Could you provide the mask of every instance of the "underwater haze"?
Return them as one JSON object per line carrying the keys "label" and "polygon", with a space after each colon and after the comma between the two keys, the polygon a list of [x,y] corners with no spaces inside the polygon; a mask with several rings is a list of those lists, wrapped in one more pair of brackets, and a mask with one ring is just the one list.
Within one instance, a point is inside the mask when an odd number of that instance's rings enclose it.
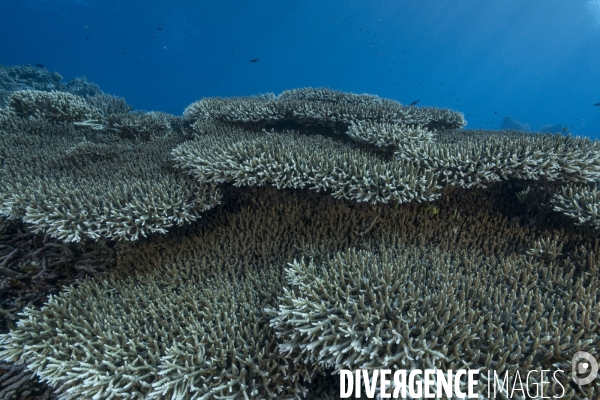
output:
{"label": "underwater haze", "polygon": [[83,75],[109,93],[125,97],[136,109],[181,113],[188,104],[202,97],[251,95],[301,87],[323,87],[355,93],[370,93],[409,104],[419,99],[419,106],[438,106],[463,112],[470,129],[499,129],[506,119],[517,121],[532,130],[560,130],[597,139],[600,131],[600,87],[600,0],[461,0],[283,1],[279,0],[221,1],[0,0],[0,65],[41,64],[50,71],[58,71],[66,80]]}

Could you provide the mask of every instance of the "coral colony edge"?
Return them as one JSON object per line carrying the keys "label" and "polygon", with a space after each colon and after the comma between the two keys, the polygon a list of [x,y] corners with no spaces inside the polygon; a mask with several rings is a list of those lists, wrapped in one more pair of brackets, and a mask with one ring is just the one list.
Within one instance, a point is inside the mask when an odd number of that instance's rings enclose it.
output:
{"label": "coral colony edge", "polygon": [[[586,385],[575,384],[570,373],[573,356],[582,350],[598,358],[600,347],[599,215],[600,143],[586,138],[509,130],[465,130],[464,114],[448,109],[408,106],[372,95],[306,88],[249,97],[204,98],[188,106],[181,117],[159,112],[137,112],[121,98],[109,95],[84,80],[64,84],[57,75],[24,67],[0,68],[10,86],[0,90],[0,257],[3,288],[29,286],[45,294],[25,297],[4,289],[5,304],[16,304],[13,310],[4,309],[0,356],[7,371],[0,379],[0,397],[89,399],[339,399],[340,370],[448,370],[473,369],[523,377],[523,387],[510,398],[597,399],[600,392],[600,379]],[[552,370],[555,377],[542,386],[539,374],[524,380],[531,370]],[[27,383],[32,372],[48,387]],[[478,387],[488,387],[487,374],[480,374]]]}

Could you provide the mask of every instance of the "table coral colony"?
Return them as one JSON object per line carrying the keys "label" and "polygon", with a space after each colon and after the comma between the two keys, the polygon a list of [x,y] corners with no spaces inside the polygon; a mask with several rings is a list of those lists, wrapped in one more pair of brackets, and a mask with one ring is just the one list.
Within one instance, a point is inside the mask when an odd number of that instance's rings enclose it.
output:
{"label": "table coral colony", "polygon": [[[305,88],[252,97],[203,99],[188,106],[182,117],[159,113],[133,113],[122,99],[100,94],[85,98],[65,92],[14,91],[0,113],[0,175],[0,212],[7,219],[25,221],[34,230],[68,242],[113,241],[118,259],[108,273],[63,290],[40,308],[26,307],[14,330],[0,337],[1,359],[25,365],[65,399],[336,399],[340,369],[440,370],[475,369],[525,377],[531,370],[556,370],[556,381],[540,386],[539,375],[523,382],[523,388],[538,395],[590,400],[600,393],[600,380],[581,386],[571,380],[571,361],[579,350],[598,356],[600,341],[600,308],[598,255],[600,144],[587,138],[513,131],[467,131],[462,113],[446,109],[406,106],[391,100],[324,89]],[[481,374],[478,387],[487,389],[487,375]],[[526,398],[525,391],[517,391],[512,398]]]}

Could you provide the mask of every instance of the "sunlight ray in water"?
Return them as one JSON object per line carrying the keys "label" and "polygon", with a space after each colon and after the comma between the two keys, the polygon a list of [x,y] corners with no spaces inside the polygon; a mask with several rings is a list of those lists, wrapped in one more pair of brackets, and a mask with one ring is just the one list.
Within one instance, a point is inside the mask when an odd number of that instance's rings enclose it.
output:
{"label": "sunlight ray in water", "polygon": [[600,27],[600,0],[589,0],[588,2],[588,6],[590,10],[590,11],[593,15],[595,20],[596,27]]}

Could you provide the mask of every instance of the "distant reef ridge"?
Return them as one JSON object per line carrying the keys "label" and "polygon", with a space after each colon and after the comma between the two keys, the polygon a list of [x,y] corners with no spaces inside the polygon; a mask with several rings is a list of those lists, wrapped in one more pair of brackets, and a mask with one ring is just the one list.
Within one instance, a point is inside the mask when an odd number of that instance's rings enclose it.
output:
{"label": "distant reef ridge", "polygon": [[101,94],[102,92],[98,85],[87,81],[86,77],[78,77],[73,79],[68,82],[63,82],[63,77],[57,72],[50,72],[46,68],[39,66],[21,65],[9,67],[0,65],[0,107],[6,106],[7,100],[11,93],[18,90],[61,91],[71,93],[83,97]]}
{"label": "distant reef ridge", "polygon": [[[43,68],[14,67],[1,69],[28,72],[12,78],[0,116],[0,288],[2,299],[0,355],[8,372],[0,378],[0,398],[15,399],[44,391],[44,398],[75,399],[336,399],[340,369],[480,369],[525,376],[532,370],[562,369],[553,376],[561,385],[540,384],[537,375],[524,382],[527,390],[548,398],[565,392],[565,398],[593,400],[600,392],[600,379],[582,387],[571,382],[572,359],[579,351],[600,355],[600,270],[598,233],[600,226],[600,142],[583,137],[518,130],[467,130],[464,115],[456,110],[405,105],[389,99],[322,88],[300,88],[253,96],[203,98],[189,105],[181,116],[158,112],[136,113],[125,99],[100,92],[71,92]],[[26,384],[32,372],[53,391]],[[483,373],[478,383],[483,396],[488,384]],[[32,85],[38,75],[40,87],[16,87],[23,82]]]}
{"label": "distant reef ridge", "polygon": [[[503,120],[500,126],[500,130],[516,130],[526,132],[535,132],[531,129],[530,124],[527,124],[520,122],[509,116],[506,116]],[[539,130],[540,133],[563,133],[567,132],[568,128],[563,126],[560,122],[557,124],[547,124],[540,127]]]}
{"label": "distant reef ridge", "polygon": [[525,124],[518,121],[509,116],[508,116],[503,119],[503,120],[500,127],[501,130],[507,129],[516,130],[527,132],[531,131],[530,125],[529,124]]}

